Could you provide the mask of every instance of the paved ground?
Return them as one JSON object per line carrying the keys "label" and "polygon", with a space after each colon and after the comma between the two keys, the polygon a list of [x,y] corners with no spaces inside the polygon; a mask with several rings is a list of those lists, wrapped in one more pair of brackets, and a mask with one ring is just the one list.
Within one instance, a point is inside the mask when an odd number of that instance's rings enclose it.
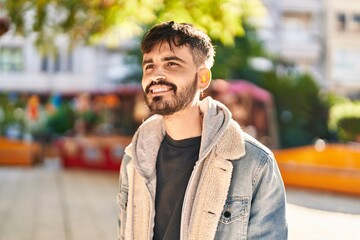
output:
{"label": "paved ground", "polygon": [[289,238],[291,240],[360,240],[360,197],[355,197],[343,196],[327,193],[323,193],[300,190],[292,189],[287,189],[288,203]]}
{"label": "paved ground", "polygon": [[[116,220],[117,208],[115,200],[117,189],[118,174],[113,172],[69,170],[62,170],[55,161],[51,161],[40,167],[27,168],[15,167],[0,167],[0,240],[116,240]],[[288,205],[289,239],[294,240],[329,240],[333,239],[346,240],[360,240],[360,197],[350,197],[292,189],[288,189]]]}

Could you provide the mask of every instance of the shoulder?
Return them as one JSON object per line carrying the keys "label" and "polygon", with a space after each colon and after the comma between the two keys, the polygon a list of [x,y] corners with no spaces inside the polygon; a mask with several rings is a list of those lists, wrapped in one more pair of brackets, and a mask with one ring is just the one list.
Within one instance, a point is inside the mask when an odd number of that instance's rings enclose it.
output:
{"label": "shoulder", "polygon": [[272,155],[272,151],[267,147],[256,139],[250,135],[244,132],[243,134],[244,138],[245,146],[246,151],[251,154],[257,153],[265,156]]}
{"label": "shoulder", "polygon": [[271,150],[255,139],[251,136],[244,132],[244,140],[245,148],[246,152],[244,156],[234,161],[232,161],[233,165],[233,177],[234,187],[239,187],[237,183],[241,182],[248,186],[244,187],[244,191],[250,194],[255,188],[258,184],[260,180],[267,176],[273,176],[276,174],[277,164],[273,154]]}
{"label": "shoulder", "polygon": [[271,150],[254,138],[242,130],[238,123],[231,119],[230,123],[221,139],[220,139],[219,143],[217,147],[217,153],[221,155],[225,158],[231,160],[237,160],[250,157],[254,157],[259,158],[269,156],[273,155],[272,154]]}
{"label": "shoulder", "polygon": [[244,133],[240,127],[238,123],[233,120],[231,120],[223,135],[217,145],[216,153],[220,155],[224,158],[230,160],[235,160],[240,158],[245,155],[245,150]]}
{"label": "shoulder", "polygon": [[251,136],[243,131],[244,142],[245,154],[240,158],[236,161],[234,161],[234,165],[235,169],[246,169],[251,172],[257,172],[261,171],[268,165],[273,165],[275,162],[274,156],[271,150],[267,147]]}

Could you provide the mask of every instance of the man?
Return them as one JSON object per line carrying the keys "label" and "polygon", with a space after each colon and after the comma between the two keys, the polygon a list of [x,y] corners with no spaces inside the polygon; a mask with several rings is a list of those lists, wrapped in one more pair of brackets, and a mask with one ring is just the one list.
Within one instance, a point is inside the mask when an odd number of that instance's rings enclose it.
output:
{"label": "man", "polygon": [[209,37],[189,24],[166,22],[155,26],[144,35],[141,45],[143,56],[143,72],[142,85],[147,106],[154,115],[145,121],[136,132],[130,145],[126,148],[120,172],[120,188],[118,199],[120,209],[119,220],[119,238],[143,240],[151,239],[186,240],[235,239],[287,239],[287,225],[285,217],[286,200],[283,182],[273,155],[267,148],[242,131],[240,127],[231,117],[230,111],[222,104],[208,97],[200,102],[200,95],[209,86],[211,78],[210,68],[213,66],[214,50]]}

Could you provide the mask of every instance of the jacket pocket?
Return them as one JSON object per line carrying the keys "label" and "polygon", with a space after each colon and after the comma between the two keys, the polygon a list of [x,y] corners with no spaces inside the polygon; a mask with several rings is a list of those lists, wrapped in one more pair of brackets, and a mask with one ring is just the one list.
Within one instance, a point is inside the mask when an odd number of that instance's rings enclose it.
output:
{"label": "jacket pocket", "polygon": [[223,210],[221,214],[215,237],[215,239],[230,239],[245,240],[247,236],[247,232],[248,224],[249,219],[250,197],[236,196],[231,196],[227,198],[227,199]]}
{"label": "jacket pocket", "polygon": [[229,224],[239,219],[239,218],[243,218],[247,216],[249,211],[248,212],[249,200],[251,198],[247,197],[233,196],[227,199],[223,210],[221,215],[220,222],[224,224]]}

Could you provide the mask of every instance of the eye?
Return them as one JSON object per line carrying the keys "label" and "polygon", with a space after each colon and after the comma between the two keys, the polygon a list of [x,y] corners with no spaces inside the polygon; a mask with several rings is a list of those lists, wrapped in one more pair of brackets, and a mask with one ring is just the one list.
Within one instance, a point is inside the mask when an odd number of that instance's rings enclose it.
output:
{"label": "eye", "polygon": [[151,69],[155,66],[152,64],[149,64],[145,65],[144,69],[147,70],[147,69]]}
{"label": "eye", "polygon": [[175,62],[169,62],[168,61],[167,66],[176,66],[179,65]]}

